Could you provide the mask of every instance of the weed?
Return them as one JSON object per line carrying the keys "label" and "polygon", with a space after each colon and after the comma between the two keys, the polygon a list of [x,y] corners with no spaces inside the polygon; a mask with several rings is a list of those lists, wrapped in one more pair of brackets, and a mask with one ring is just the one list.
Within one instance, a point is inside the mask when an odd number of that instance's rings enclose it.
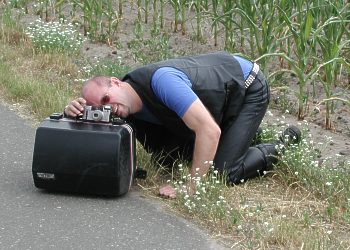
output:
{"label": "weed", "polygon": [[39,52],[51,53],[54,52],[61,52],[69,54],[77,54],[79,53],[85,39],[75,30],[73,25],[69,23],[65,24],[62,19],[61,22],[44,22],[40,19],[36,19],[35,23],[30,24],[30,26],[26,29],[26,33],[30,38],[33,43],[35,49]]}
{"label": "weed", "polygon": [[[26,40],[26,36],[23,32],[23,28],[18,24],[18,20],[17,19],[13,17],[12,10],[8,6],[3,9],[3,13],[0,13],[1,22],[0,25],[0,40],[3,40],[10,44],[12,44],[16,45]],[[20,16],[19,14],[18,19]]]}
{"label": "weed", "polygon": [[[236,224],[241,221],[241,216],[234,207],[232,207],[225,197],[225,190],[228,188],[223,181],[225,177],[219,174],[217,170],[212,166],[209,172],[204,176],[200,178],[197,173],[193,178],[188,172],[188,169],[183,164],[179,164],[178,167],[180,179],[172,181],[174,185],[179,197],[176,202],[180,206],[188,213],[197,217],[205,216],[211,223],[224,226],[223,228],[231,228]],[[194,182],[196,187],[196,192],[192,195],[185,184],[189,182]],[[167,181],[171,183],[171,180]]]}
{"label": "weed", "polygon": [[130,69],[130,67],[124,64],[123,65],[122,58],[120,57],[115,58],[117,59],[102,59],[102,60],[97,58],[96,57],[94,61],[89,61],[83,62],[81,66],[81,70],[85,78],[87,79],[97,75],[114,76],[120,78],[126,74]]}
{"label": "weed", "polygon": [[169,47],[169,35],[165,34],[161,34],[153,37],[149,39],[139,38],[131,40],[128,44],[128,47],[131,51],[135,62],[139,62],[143,64],[152,63],[152,62],[161,61],[170,58],[172,54]]}

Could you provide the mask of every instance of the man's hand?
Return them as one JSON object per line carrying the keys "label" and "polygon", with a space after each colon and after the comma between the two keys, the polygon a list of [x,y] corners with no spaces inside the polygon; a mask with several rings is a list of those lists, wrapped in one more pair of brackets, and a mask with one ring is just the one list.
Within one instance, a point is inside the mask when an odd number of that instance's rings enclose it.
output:
{"label": "man's hand", "polygon": [[80,97],[81,98],[74,99],[76,100],[71,101],[71,103],[65,107],[64,113],[68,116],[75,117],[81,115],[84,109],[84,107],[86,104],[86,100]]}
{"label": "man's hand", "polygon": [[[160,195],[166,198],[176,198],[176,193],[177,195],[176,189],[169,185],[167,185],[162,187],[159,190]],[[183,188],[183,191],[186,191],[188,195],[192,195],[194,194],[196,190],[195,189],[195,185],[194,181],[191,180],[188,182],[182,187],[180,188]]]}
{"label": "man's hand", "polygon": [[166,186],[161,187],[159,190],[160,195],[166,198],[176,198],[176,190],[171,186],[170,185],[166,185]]}

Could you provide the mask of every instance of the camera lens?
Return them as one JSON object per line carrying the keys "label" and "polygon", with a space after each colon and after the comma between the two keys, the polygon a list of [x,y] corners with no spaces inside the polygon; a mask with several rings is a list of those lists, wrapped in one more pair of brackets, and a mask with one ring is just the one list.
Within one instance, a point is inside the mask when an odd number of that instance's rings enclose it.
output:
{"label": "camera lens", "polygon": [[103,117],[103,112],[99,110],[96,110],[92,112],[92,119],[95,121],[100,121]]}

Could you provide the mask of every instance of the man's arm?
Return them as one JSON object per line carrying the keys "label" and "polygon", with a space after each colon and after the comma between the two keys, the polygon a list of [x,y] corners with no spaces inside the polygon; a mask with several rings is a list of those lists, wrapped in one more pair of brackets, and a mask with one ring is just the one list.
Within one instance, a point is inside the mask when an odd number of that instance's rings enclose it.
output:
{"label": "man's arm", "polygon": [[[201,177],[206,174],[210,166],[210,162],[214,159],[218,145],[221,133],[221,130],[201,101],[198,99],[193,102],[184,115],[183,120],[190,129],[194,131],[195,135],[195,143],[191,171],[191,176],[195,177],[196,173]],[[176,191],[171,186],[167,185],[167,186],[160,188],[160,194],[172,198],[176,198]],[[195,183],[192,181],[187,184],[192,194],[195,190]]]}
{"label": "man's arm", "polygon": [[[201,178],[205,174],[206,174],[210,166],[210,162],[212,162],[216,153],[221,133],[221,130],[201,101],[198,98],[189,108],[185,114],[183,120],[188,127],[195,132],[195,143],[193,156],[192,163],[191,174],[193,178],[197,172]],[[197,168],[200,171],[196,171]]]}

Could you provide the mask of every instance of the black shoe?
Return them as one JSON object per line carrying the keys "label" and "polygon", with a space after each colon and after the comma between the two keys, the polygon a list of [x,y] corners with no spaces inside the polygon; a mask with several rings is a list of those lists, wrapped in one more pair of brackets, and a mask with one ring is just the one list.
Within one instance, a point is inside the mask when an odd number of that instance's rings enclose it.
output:
{"label": "black shoe", "polygon": [[269,171],[273,169],[274,164],[276,164],[278,160],[278,151],[276,147],[277,147],[278,143],[263,143],[265,144],[260,144],[256,146],[262,153],[262,157],[264,160],[265,162],[263,171],[264,170]]}
{"label": "black shoe", "polygon": [[297,144],[300,142],[301,138],[301,133],[300,129],[293,125],[290,125],[282,134],[279,139],[285,146],[288,146],[292,144]]}

